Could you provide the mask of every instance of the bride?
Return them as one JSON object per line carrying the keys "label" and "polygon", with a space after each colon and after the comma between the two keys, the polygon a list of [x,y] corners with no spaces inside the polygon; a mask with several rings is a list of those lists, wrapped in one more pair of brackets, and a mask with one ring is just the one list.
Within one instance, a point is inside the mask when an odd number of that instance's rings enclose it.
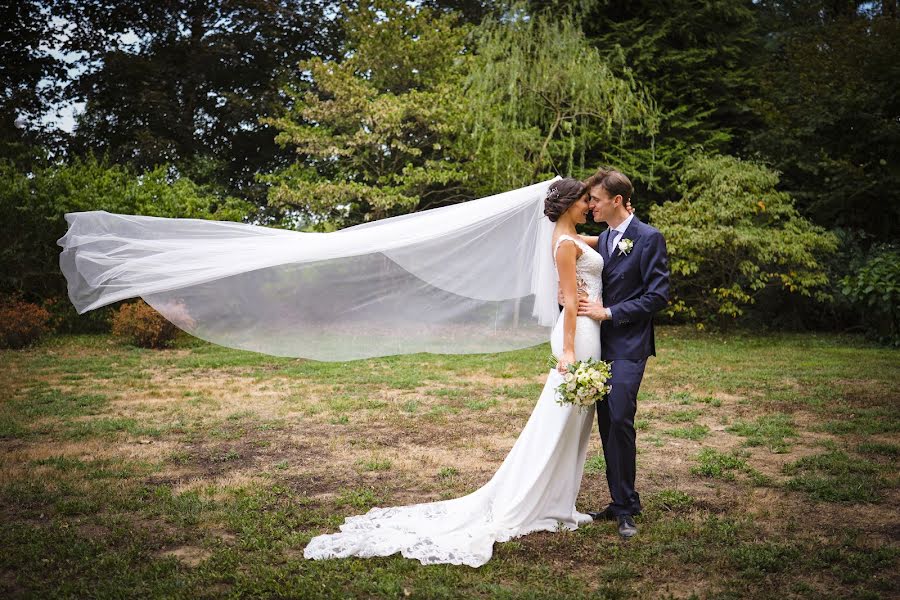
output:
{"label": "bride", "polygon": [[389,508],[374,508],[364,515],[348,517],[338,533],[314,537],[304,550],[306,559],[385,556],[399,552],[424,564],[449,563],[479,567],[492,557],[493,544],[536,531],[574,530],[593,519],[575,508],[575,502],[581,483],[594,413],[569,405],[557,405],[555,392],[568,365],[578,360],[600,357],[600,323],[589,317],[576,317],[579,297],[600,300],[603,259],[593,247],[597,238],[583,238],[576,233],[576,225],[585,223],[589,205],[583,185],[573,178],[560,179],[549,188],[544,203],[544,215],[554,223],[552,245],[544,251],[553,254],[564,305],[550,336],[552,353],[558,358],[557,368],[551,369],[533,412],[515,444],[491,480],[472,494],[451,500]]}
{"label": "bride", "polygon": [[[447,563],[480,566],[490,559],[494,543],[540,530],[575,529],[592,519],[575,509],[592,423],[592,412],[557,404],[555,392],[569,363],[600,356],[600,322],[576,315],[579,299],[601,300],[603,259],[595,250],[597,239],[577,235],[576,225],[586,222],[588,203],[585,187],[576,179],[555,179],[465,203],[377,221],[326,234],[280,230],[240,223],[109,214],[103,211],[68,213],[69,231],[61,240],[60,267],[68,282],[69,296],[79,313],[138,295],[189,334],[221,345],[270,354],[332,361],[417,352],[455,353],[496,352],[528,347],[546,341],[548,326],[557,367],[550,370],[536,406],[511,451],[490,481],[470,495],[452,500],[371,510],[364,515],[348,517],[338,532],[313,538],[303,552],[308,559],[401,554],[426,564]],[[565,309],[559,312],[558,291]]]}

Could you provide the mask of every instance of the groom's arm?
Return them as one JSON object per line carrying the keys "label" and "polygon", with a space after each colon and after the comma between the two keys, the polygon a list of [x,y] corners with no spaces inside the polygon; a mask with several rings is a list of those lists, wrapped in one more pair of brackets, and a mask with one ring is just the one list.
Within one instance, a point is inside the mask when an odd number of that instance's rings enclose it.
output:
{"label": "groom's arm", "polygon": [[642,279],[645,283],[645,292],[637,298],[607,307],[611,314],[612,324],[617,326],[649,319],[668,304],[670,295],[668,262],[665,241],[661,233],[654,231],[649,237],[648,244],[641,256],[640,266]]}

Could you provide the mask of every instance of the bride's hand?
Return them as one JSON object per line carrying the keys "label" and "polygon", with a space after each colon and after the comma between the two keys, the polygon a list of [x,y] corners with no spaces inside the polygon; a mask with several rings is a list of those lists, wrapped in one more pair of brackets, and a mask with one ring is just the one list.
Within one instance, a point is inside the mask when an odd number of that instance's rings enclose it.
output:
{"label": "bride's hand", "polygon": [[625,207],[627,211],[631,214],[634,214],[634,209],[632,206],[630,199],[629,198],[626,202]]}
{"label": "bride's hand", "polygon": [[571,364],[575,362],[574,351],[564,351],[560,357],[557,366],[558,371],[563,374],[567,372],[567,367]]}

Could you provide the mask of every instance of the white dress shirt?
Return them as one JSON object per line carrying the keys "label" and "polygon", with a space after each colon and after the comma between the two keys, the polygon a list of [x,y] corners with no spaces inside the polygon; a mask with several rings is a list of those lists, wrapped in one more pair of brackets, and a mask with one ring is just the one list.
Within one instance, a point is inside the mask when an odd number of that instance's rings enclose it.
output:
{"label": "white dress shirt", "polygon": [[614,253],[616,248],[616,247],[619,242],[630,224],[634,216],[633,214],[629,214],[625,221],[624,221],[615,228],[611,230],[609,235],[613,236],[614,242]]}
{"label": "white dress shirt", "polygon": [[[631,222],[634,216],[633,212],[621,223],[615,228],[611,228],[608,235],[613,237],[614,242],[613,245],[613,252],[609,255],[611,256],[615,253],[618,244]],[[613,319],[611,308],[605,307],[608,319]],[[609,237],[605,242],[609,243]]]}

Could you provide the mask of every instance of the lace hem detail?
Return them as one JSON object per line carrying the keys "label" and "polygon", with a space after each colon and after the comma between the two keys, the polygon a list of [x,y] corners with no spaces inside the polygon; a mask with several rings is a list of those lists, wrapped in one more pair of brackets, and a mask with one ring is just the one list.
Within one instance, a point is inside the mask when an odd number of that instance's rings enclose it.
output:
{"label": "lace hem detail", "polygon": [[[574,506],[580,488],[593,425],[593,415],[571,406],[561,406],[556,401],[556,389],[562,377],[555,369],[549,369],[543,389],[528,420],[510,451],[491,479],[474,493],[456,499],[388,508],[374,508],[365,514],[347,518],[338,532],[314,537],[304,549],[304,556],[309,559],[387,556],[397,553],[425,564],[453,564],[479,567],[492,557],[494,543],[506,541],[537,531],[573,530],[592,520],[589,516],[578,512]],[[578,360],[600,357],[600,324],[586,316],[576,319],[575,354]],[[589,290],[599,292],[602,257],[591,249],[576,264],[576,271],[586,279]],[[551,348],[558,353],[562,346],[564,314],[560,314],[551,336]]]}
{"label": "lace hem detail", "polygon": [[304,549],[304,558],[317,560],[337,558],[388,556],[399,552],[403,557],[418,560],[422,565],[437,564],[465,565],[476,568],[488,562],[492,556],[494,542],[505,542],[538,531],[576,530],[579,526],[591,521],[590,517],[574,510],[569,520],[541,519],[522,527],[498,528],[491,521],[492,513],[489,500],[485,512],[464,524],[450,523],[451,515],[457,515],[457,509],[448,510],[447,502],[388,508],[374,508],[364,515],[348,517],[338,533],[314,537]]}

